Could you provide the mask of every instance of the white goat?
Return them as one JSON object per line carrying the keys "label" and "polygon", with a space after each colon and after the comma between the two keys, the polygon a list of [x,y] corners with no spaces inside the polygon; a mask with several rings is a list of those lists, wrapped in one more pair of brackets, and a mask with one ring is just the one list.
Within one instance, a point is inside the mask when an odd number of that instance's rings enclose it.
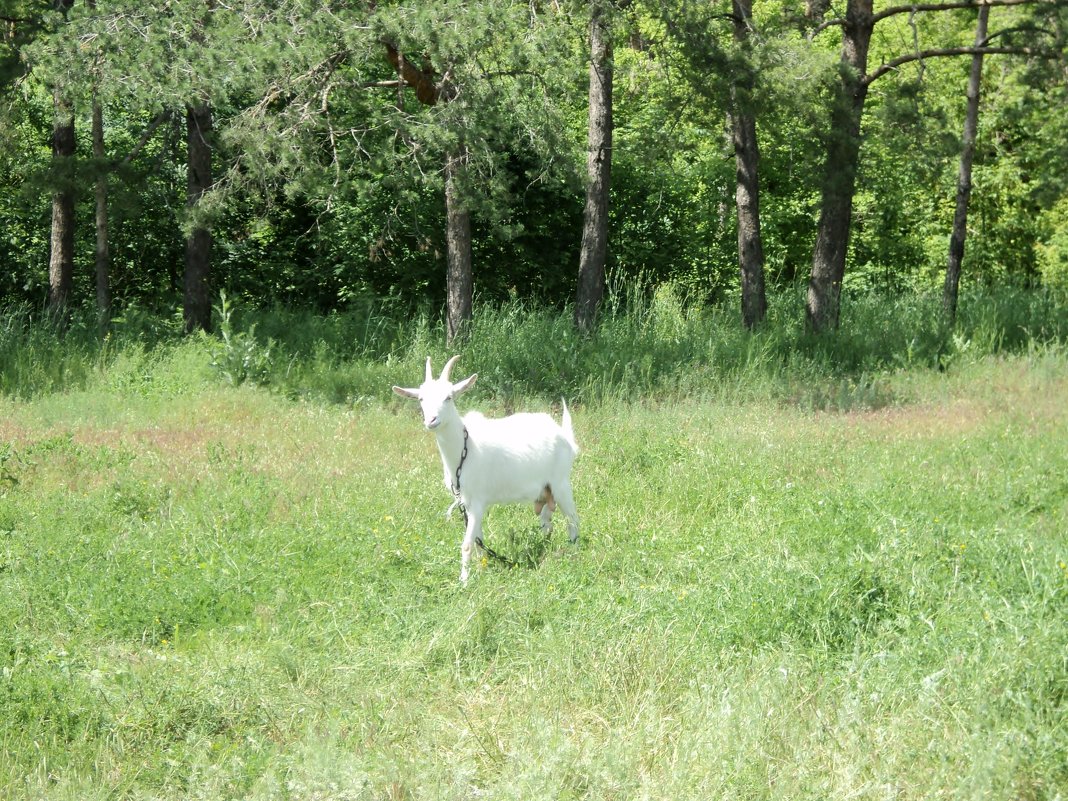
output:
{"label": "white goat", "polygon": [[578,450],[566,402],[560,425],[545,413],[521,413],[498,419],[489,419],[477,412],[470,412],[461,418],[454,404],[455,397],[470,389],[477,377],[477,373],[453,385],[448,375],[459,356],[453,356],[445,365],[438,380],[432,377],[431,358],[427,358],[425,381],[417,388],[392,387],[395,394],[418,400],[421,406],[426,428],[435,433],[442,461],[445,486],[467,512],[467,526],[461,549],[461,582],[467,582],[471,554],[475,543],[481,545],[482,521],[489,507],[495,504],[531,501],[546,533],[551,529],[551,516],[558,504],[567,517],[570,541],[577,542],[579,521],[570,483],[570,471]]}

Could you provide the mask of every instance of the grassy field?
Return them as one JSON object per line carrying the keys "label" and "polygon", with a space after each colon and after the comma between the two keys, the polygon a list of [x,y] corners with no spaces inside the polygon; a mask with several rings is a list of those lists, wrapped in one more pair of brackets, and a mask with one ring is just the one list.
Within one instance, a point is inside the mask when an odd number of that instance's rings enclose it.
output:
{"label": "grassy field", "polygon": [[[435,447],[412,405],[386,400],[389,380],[419,381],[417,361],[362,368],[385,384],[378,395],[333,402],[261,386],[228,386],[208,365],[206,344],[114,354],[67,387],[0,397],[0,797],[7,799],[899,799],[1065,799],[1068,791],[1068,365],[1062,347],[955,360],[945,372],[913,367],[739,392],[666,391],[578,403],[572,408],[581,454],[573,478],[583,526],[580,545],[569,546],[562,519],[546,542],[530,508],[497,508],[488,518],[487,543],[522,562],[516,569],[482,563],[465,589],[457,583],[461,526],[442,517],[448,503]],[[547,402],[496,392],[492,362],[466,356],[455,372],[478,370],[492,380],[469,405],[542,409]]]}

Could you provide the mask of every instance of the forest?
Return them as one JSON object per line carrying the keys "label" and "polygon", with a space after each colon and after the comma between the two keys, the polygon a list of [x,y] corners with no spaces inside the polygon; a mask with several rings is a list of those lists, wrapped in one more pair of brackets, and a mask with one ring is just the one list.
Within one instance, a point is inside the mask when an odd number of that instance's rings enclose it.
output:
{"label": "forest", "polygon": [[730,306],[746,329],[761,325],[771,296],[805,293],[803,327],[818,332],[839,328],[839,309],[861,296],[936,296],[951,323],[961,288],[993,292],[1023,289],[1060,296],[1068,282],[1068,5],[1060,0],[952,1],[906,5],[868,0],[785,2],[494,0],[483,2],[355,2],[171,0],[150,4],[113,0],[4,0],[0,33],[0,306],[38,316],[95,318],[103,329],[128,310],[181,322],[184,330],[211,329],[221,293],[249,307],[335,312],[372,299],[441,319],[450,340],[463,333],[475,306],[517,299],[567,312],[581,331],[595,325],[606,286],[670,287],[690,303]]}

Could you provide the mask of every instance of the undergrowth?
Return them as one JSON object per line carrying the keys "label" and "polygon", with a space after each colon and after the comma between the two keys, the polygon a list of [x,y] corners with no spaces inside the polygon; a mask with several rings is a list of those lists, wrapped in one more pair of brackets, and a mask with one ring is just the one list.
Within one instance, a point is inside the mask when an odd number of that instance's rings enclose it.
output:
{"label": "undergrowth", "polygon": [[448,348],[439,318],[389,301],[363,300],[345,311],[326,314],[287,308],[238,308],[222,294],[215,310],[215,334],[183,337],[178,316],[157,316],[135,307],[126,309],[101,339],[93,314],[74,315],[62,334],[49,322],[24,307],[0,311],[0,394],[22,397],[101,385],[142,383],[156,391],[182,392],[215,380],[263,385],[288,397],[349,404],[387,397],[389,386],[421,374],[427,355],[440,365],[454,352],[463,352],[461,369],[480,373],[478,393],[508,408],[527,398],[567,398],[576,403],[655,396],[775,397],[813,409],[877,408],[895,402],[884,377],[902,367],[946,371],[963,362],[1038,349],[1060,349],[1068,339],[1068,308],[1043,291],[1007,290],[963,296],[956,328],[945,328],[936,297],[867,295],[848,300],[839,330],[817,336],[804,331],[800,293],[784,291],[772,297],[767,321],[756,333],[743,330],[735,307],[687,304],[669,284],[652,290],[624,286],[608,296],[597,328],[586,337],[573,329],[570,311],[522,302],[478,306],[464,344]]}

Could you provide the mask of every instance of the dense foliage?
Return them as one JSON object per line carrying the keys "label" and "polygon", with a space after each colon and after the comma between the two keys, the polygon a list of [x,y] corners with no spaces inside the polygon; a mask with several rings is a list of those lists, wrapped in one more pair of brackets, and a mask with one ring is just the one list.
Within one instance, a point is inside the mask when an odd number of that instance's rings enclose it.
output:
{"label": "dense foliage", "polygon": [[[462,139],[473,162],[463,189],[474,218],[475,291],[484,299],[535,298],[563,306],[573,297],[581,228],[587,7],[585,3],[339,3],[177,0],[166,4],[13,2],[0,45],[0,134],[0,303],[42,304],[48,292],[49,197],[64,181],[76,191],[75,303],[93,303],[93,184],[102,172],[108,179],[113,315],[131,304],[170,312],[180,301],[184,236],[192,219],[185,202],[184,105],[207,97],[215,118],[216,186],[195,213],[214,230],[213,286],[255,304],[282,303],[328,311],[384,296],[437,313],[445,293],[442,152]],[[731,146],[725,123],[731,70],[751,70],[760,145],[764,248],[769,286],[784,288],[808,277],[828,121],[828,88],[835,78],[841,35],[777,2],[757,5],[757,34],[743,56],[732,44],[727,4],[617,3],[615,136],[609,266],[615,276],[674,283],[699,300],[731,299],[737,291]],[[1064,6],[994,8],[992,28],[1007,32],[1001,41],[1043,44],[1031,53],[987,57],[964,283],[1064,286],[1068,281],[1068,128]],[[871,83],[845,288],[929,289],[941,281],[950,226],[969,58],[921,59]],[[869,60],[874,65],[922,48],[964,46],[973,34],[974,10],[958,9],[881,20]],[[463,87],[451,102],[426,105],[399,85],[383,41]],[[56,93],[73,104],[78,145],[72,175],[56,169],[49,146]],[[88,133],[92,98],[102,103],[107,157],[93,158]]]}

